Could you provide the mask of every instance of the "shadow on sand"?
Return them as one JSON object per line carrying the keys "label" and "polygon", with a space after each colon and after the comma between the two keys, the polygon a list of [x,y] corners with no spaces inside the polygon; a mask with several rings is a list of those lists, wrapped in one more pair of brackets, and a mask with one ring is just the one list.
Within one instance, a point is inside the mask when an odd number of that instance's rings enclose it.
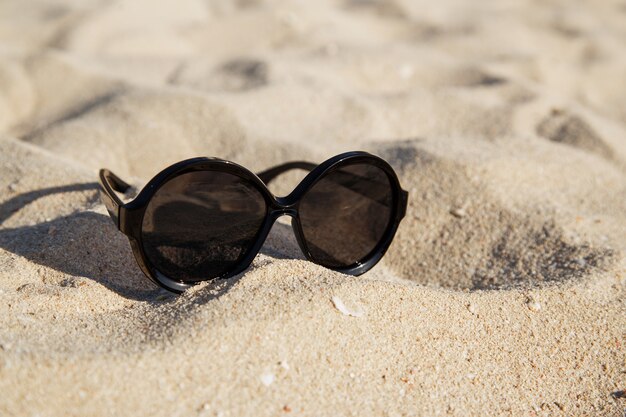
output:
{"label": "shadow on sand", "polygon": [[[162,300],[164,294],[173,294],[159,288],[144,276],[136,262],[126,236],[118,231],[108,216],[90,211],[80,211],[48,221],[32,225],[9,228],[2,227],[3,223],[23,207],[42,197],[60,193],[91,191],[97,191],[98,183],[82,183],[71,185],[47,188],[20,194],[0,204],[0,248],[21,256],[37,264],[51,268],[69,276],[56,283],[61,286],[76,286],[75,277],[84,277],[95,281],[126,298],[135,300],[154,302]],[[277,223],[260,253],[276,258],[294,257],[299,251],[289,225]],[[225,281],[220,280],[215,286],[219,294],[226,292],[239,278],[238,276]]]}

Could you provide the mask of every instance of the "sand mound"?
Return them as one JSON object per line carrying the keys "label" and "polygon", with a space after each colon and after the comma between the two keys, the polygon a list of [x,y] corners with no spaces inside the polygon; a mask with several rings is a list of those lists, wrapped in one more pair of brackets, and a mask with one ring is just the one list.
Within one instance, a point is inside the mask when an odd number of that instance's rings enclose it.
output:
{"label": "sand mound", "polygon": [[[494,159],[511,158],[512,154],[504,151],[510,144],[477,144],[472,153],[480,153],[480,162],[470,158],[466,149],[467,141],[443,140],[439,143],[422,140],[410,140],[395,144],[380,145],[377,150],[396,166],[412,196],[410,215],[412,220],[402,228],[385,262],[404,277],[422,283],[472,289],[526,287],[541,283],[583,277],[595,268],[612,264],[613,252],[604,242],[591,243],[580,238],[578,231],[554,214],[560,202],[555,198],[546,202],[545,196],[524,194],[524,201],[517,205],[509,199],[511,184],[495,176],[485,175]],[[597,199],[603,206],[602,211],[594,211],[592,206],[586,215],[597,216],[603,212],[619,218],[625,207],[622,199],[607,201],[604,190],[590,191],[585,197],[590,201]],[[533,153],[520,150],[515,159],[526,159],[526,168],[542,172],[546,168],[533,160]],[[581,164],[576,175],[582,181],[592,174],[583,170]],[[566,181],[561,173],[556,173],[551,182],[562,183]],[[621,239],[622,231],[613,234],[615,241]],[[610,171],[604,175],[610,180],[616,174]]]}

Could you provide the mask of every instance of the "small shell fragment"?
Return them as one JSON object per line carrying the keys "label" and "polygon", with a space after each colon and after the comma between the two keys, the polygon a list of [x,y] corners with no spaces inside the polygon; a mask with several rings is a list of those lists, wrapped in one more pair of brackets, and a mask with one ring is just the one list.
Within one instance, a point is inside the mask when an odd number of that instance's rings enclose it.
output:
{"label": "small shell fragment", "polygon": [[271,373],[263,373],[260,378],[262,383],[262,384],[268,387],[274,382],[275,376]]}
{"label": "small shell fragment", "polygon": [[467,214],[465,208],[461,207],[457,208],[455,208],[451,210],[450,209],[450,214],[451,214],[456,217],[459,218],[465,217]]}
{"label": "small shell fragment", "polygon": [[476,312],[476,308],[474,304],[469,303],[467,306],[467,310],[472,314],[475,314]]}
{"label": "small shell fragment", "polygon": [[540,311],[541,309],[541,304],[533,298],[531,297],[529,297],[526,302],[527,306],[531,311],[536,312]]}
{"label": "small shell fragment", "polygon": [[331,299],[334,305],[342,314],[354,317],[361,317],[364,315],[364,311],[360,308],[356,310],[352,310],[346,307],[342,300],[338,297],[334,295]]}
{"label": "small shell fragment", "polygon": [[285,360],[283,360],[279,362],[279,366],[285,370],[285,371],[289,371],[290,369],[290,367],[287,361]]}

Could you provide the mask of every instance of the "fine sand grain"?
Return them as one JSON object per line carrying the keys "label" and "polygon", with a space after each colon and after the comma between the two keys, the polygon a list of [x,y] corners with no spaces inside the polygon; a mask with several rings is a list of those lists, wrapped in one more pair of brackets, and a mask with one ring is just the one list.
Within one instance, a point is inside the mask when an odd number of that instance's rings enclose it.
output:
{"label": "fine sand grain", "polygon": [[[0,299],[0,416],[278,416],[432,416],[621,416],[626,408],[626,44],[626,5],[621,1],[586,2],[357,0],[292,2],[258,1],[143,0],[62,2],[14,0],[0,3]],[[410,197],[408,212],[385,259],[364,277],[347,277],[303,260],[288,222],[277,223],[257,259],[245,273],[228,280],[202,284],[179,297],[159,289],[142,276],[125,237],[115,229],[97,195],[97,169],[106,166],[139,187],[166,165],[191,156],[219,156],[258,171],[289,159],[317,161],[356,148],[379,154],[393,165]],[[270,186],[277,195],[287,194],[304,175],[293,172]]]}

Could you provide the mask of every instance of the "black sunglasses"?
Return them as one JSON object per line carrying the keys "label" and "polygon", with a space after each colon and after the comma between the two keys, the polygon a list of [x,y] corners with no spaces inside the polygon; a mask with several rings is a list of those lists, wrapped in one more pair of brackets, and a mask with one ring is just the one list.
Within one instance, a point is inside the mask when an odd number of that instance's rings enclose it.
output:
{"label": "black sunglasses", "polygon": [[[365,152],[347,152],[334,157],[317,166],[307,162],[290,162],[256,174],[233,162],[212,158],[193,158],[174,164],[156,175],[132,201],[124,204],[114,192],[126,193],[131,187],[107,169],[100,170],[101,198],[118,229],[128,236],[137,262],[147,277],[168,290],[180,292],[201,281],[230,277],[244,271],[256,256],[276,219],[284,214],[292,217],[292,224],[299,246],[307,259],[328,268],[352,275],[362,274],[374,266],[382,257],[389,246],[406,211],[408,193],[402,189],[393,168],[383,159]],[[281,174],[292,169],[311,171],[287,197],[276,197],[267,189],[267,184]]]}

